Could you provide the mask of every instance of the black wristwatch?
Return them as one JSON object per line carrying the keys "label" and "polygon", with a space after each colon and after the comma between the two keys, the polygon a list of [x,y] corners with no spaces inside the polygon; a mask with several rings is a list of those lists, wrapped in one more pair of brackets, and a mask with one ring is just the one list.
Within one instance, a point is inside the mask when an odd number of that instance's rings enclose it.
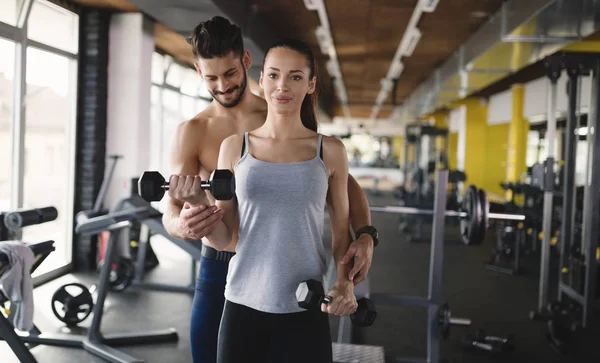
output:
{"label": "black wristwatch", "polygon": [[355,238],[358,238],[361,234],[365,233],[370,235],[372,237],[374,244],[375,248],[378,244],[378,233],[375,227],[371,226],[364,226],[355,231]]}

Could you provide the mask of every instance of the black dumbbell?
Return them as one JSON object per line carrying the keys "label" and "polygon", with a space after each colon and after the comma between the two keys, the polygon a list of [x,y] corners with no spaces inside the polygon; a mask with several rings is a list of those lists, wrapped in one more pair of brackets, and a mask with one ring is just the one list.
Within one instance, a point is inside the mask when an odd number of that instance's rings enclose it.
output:
{"label": "black dumbbell", "polygon": [[[321,303],[329,304],[332,300],[331,296],[325,295],[324,289],[322,283],[316,280],[310,279],[299,284],[296,292],[296,296],[299,306],[304,309],[318,309]],[[354,325],[363,327],[370,326],[374,323],[377,313],[374,303],[369,299],[363,297],[357,301],[358,307],[356,311],[350,316],[351,320]]]}
{"label": "black dumbbell", "polygon": [[[201,189],[208,189],[217,200],[231,200],[235,194],[235,178],[232,171],[225,169],[214,170],[210,177],[210,181],[201,181]],[[169,189],[169,185],[158,171],[145,171],[140,178],[138,182],[138,194],[145,200],[149,202],[159,201],[163,198],[165,191]]]}

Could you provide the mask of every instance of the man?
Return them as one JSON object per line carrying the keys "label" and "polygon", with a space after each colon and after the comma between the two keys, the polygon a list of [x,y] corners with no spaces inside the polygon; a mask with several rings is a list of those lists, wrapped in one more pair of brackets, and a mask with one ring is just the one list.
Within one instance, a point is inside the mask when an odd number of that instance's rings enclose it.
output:
{"label": "man", "polygon": [[[228,136],[254,130],[265,122],[267,110],[266,101],[252,93],[248,86],[247,71],[252,63],[249,52],[244,50],[241,29],[223,17],[215,17],[196,26],[189,39],[195,59],[195,66],[215,101],[194,118],[179,125],[174,136],[171,157],[171,191],[181,176],[199,175],[202,180],[208,180],[216,166],[221,142]],[[203,241],[201,267],[192,309],[191,336],[192,355],[195,363],[215,362],[218,332],[224,301],[224,292],[229,260],[234,254],[237,232],[235,231],[233,239],[225,251],[218,251]],[[349,277],[356,284],[365,279],[370,268],[374,244],[377,238],[375,229],[370,226],[370,214],[366,197],[357,182],[350,176],[348,184],[351,227],[356,231],[357,239],[351,245],[344,259],[346,264],[355,260]],[[201,205],[192,208],[182,202],[170,191],[169,205],[163,217],[164,226],[171,235],[187,240],[199,240],[211,231],[222,216],[211,199],[211,206]]]}

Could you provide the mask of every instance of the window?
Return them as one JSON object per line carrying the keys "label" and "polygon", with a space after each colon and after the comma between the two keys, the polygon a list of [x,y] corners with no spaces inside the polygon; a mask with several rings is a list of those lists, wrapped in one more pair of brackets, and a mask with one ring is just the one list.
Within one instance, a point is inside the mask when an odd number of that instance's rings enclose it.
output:
{"label": "window", "polygon": [[25,100],[26,106],[25,147],[28,151],[28,159],[24,169],[25,178],[23,184],[23,208],[31,208],[53,206],[58,209],[58,217],[55,221],[25,228],[23,232],[23,239],[29,241],[56,240],[56,250],[40,268],[42,272],[70,263],[71,251],[69,244],[72,231],[71,211],[73,198],[71,191],[71,172],[74,166],[68,152],[54,152],[73,143],[73,103],[75,99],[74,78],[76,74],[74,67],[75,61],[56,54],[29,47],[27,51],[26,83],[27,87]]}
{"label": "window", "polygon": [[202,98],[211,98],[205,87],[201,78],[193,68],[180,65],[167,55],[161,55],[155,52],[152,59],[151,117],[151,138],[153,146],[150,151],[150,163],[154,169],[158,170],[165,174],[169,174],[170,165],[169,154],[173,137],[177,127],[181,123],[192,118],[207,107],[211,103]]}
{"label": "window", "polygon": [[184,69],[176,63],[172,63],[170,67],[169,68],[166,78],[166,82],[170,85],[175,87],[180,88],[182,84],[184,73],[183,75]]}
{"label": "window", "polygon": [[0,21],[11,25],[16,26],[17,21],[21,8],[23,4],[23,0],[0,0]]}
{"label": "window", "polygon": [[[47,0],[30,0],[27,7],[24,0],[0,0],[0,22],[15,27],[24,8],[30,9],[22,27],[12,29],[6,39],[0,38],[0,166],[0,211],[6,211],[53,206],[59,211],[57,221],[27,227],[22,230],[22,239],[30,242],[54,240],[56,249],[35,272],[34,277],[71,263],[72,248],[75,145],[75,112],[76,108],[78,35],[79,16]],[[20,105],[24,112],[16,112],[13,105]],[[14,87],[23,80],[25,84],[24,88]],[[29,42],[19,44],[26,37]],[[21,66],[20,58],[26,62]]]}
{"label": "window", "polygon": [[78,16],[60,7],[48,2],[36,0],[32,5],[31,13],[28,22],[28,38],[72,53],[77,53],[78,47],[78,32],[79,20]]}
{"label": "window", "polygon": [[[0,164],[2,167],[0,174],[0,211],[6,211],[12,209],[11,202],[11,188],[13,172],[12,173],[13,147],[13,96],[15,69],[15,43],[0,38]],[[7,3],[2,2],[0,6],[0,14]]]}
{"label": "window", "polygon": [[183,121],[191,119],[196,115],[196,108],[195,99],[191,97],[183,95],[182,94],[181,99],[182,104],[181,111]]}
{"label": "window", "polygon": [[155,52],[152,58],[152,66],[151,75],[152,83],[159,85],[163,85],[164,81],[165,62],[163,56]]}
{"label": "window", "polygon": [[181,92],[185,94],[193,97],[197,96],[201,79],[199,75],[195,72],[191,70],[187,70],[184,72],[184,76],[181,87]]}

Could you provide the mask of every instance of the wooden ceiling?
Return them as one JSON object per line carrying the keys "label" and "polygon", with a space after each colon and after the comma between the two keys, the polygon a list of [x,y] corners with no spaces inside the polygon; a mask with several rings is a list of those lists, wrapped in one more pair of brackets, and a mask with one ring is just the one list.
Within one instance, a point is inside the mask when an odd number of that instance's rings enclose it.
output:
{"label": "wooden ceiling", "polygon": [[[342,75],[347,91],[352,117],[369,117],[378,94],[381,88],[380,80],[385,77],[418,0],[327,0],[325,3]],[[403,58],[405,68],[397,83],[397,89],[389,96],[378,117],[387,117],[395,105],[399,104],[423,81],[455,51],[459,46],[500,8],[503,0],[440,0],[435,12],[423,14],[418,26],[422,33],[422,37],[411,57]],[[250,0],[261,15],[264,22],[278,33],[301,38],[311,43],[322,61],[324,67],[327,56],[321,54],[314,30],[319,24],[317,12],[307,10],[302,0]],[[334,105],[332,113],[336,116],[343,115],[341,108]]]}
{"label": "wooden ceiling", "polygon": [[[392,60],[418,0],[326,0],[325,3],[342,75],[345,84],[352,117],[369,117],[381,87],[380,80],[386,76]],[[424,13],[418,25],[423,35],[412,56],[403,58],[404,70],[397,83],[396,89],[392,91],[382,108],[379,117],[384,118],[439,66],[494,13],[498,11],[504,0],[441,0],[433,13]],[[325,67],[328,56],[321,53],[314,31],[320,24],[317,12],[307,10],[302,0],[247,0],[266,25],[279,36],[297,37],[306,41],[311,45],[321,67],[322,105],[331,116],[343,116],[342,109],[333,95],[334,91]],[[181,61],[191,63],[191,53],[182,36],[158,24],[155,28],[157,46]],[[108,7],[122,11],[138,11],[135,7],[125,0],[71,0],[82,5]]]}

